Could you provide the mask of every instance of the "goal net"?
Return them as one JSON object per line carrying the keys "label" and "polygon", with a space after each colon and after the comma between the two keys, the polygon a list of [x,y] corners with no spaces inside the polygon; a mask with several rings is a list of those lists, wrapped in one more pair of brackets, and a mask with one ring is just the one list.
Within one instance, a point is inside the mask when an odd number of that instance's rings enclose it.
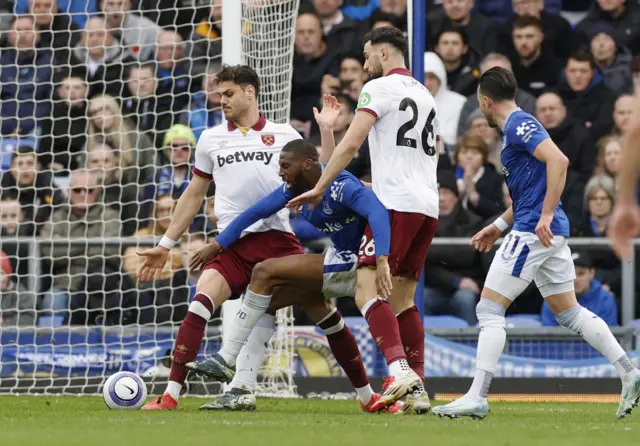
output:
{"label": "goal net", "polygon": [[[0,151],[2,158],[0,209],[0,393],[96,393],[108,375],[120,370],[134,371],[163,387],[168,375],[175,334],[195,293],[198,274],[187,269],[190,256],[215,234],[215,189],[213,184],[198,216],[172,253],[162,273],[152,283],[138,281],[139,251],[155,245],[168,226],[176,202],[190,180],[195,143],[203,130],[224,121],[214,89],[216,73],[228,58],[224,51],[222,20],[231,16],[223,9],[240,7],[238,23],[224,29],[235,29],[242,62],[254,67],[261,79],[260,107],[269,119],[282,123],[288,120],[295,22],[300,0],[203,0],[175,1],[176,8],[160,9],[157,2],[145,0],[109,0],[87,3],[86,10],[58,10],[55,0],[18,1],[8,14],[12,19],[0,57],[2,90]],[[293,368],[293,318],[291,309],[278,312],[276,331],[268,349],[258,394],[294,397]],[[221,347],[222,315],[219,309],[209,323],[200,355],[211,355]],[[191,393],[219,393],[221,387],[200,380],[191,382]],[[164,388],[153,385],[151,393],[160,393]],[[103,11],[90,9],[97,2]]]}

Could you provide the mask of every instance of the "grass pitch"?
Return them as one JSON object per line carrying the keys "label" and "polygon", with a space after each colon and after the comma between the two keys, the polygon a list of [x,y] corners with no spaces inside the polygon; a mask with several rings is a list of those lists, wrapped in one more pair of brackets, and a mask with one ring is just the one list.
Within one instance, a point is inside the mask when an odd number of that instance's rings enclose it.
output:
{"label": "grass pitch", "polygon": [[137,411],[110,411],[100,397],[49,396],[45,397],[0,396],[0,444],[10,446],[75,446],[182,445],[275,446],[294,445],[298,446],[445,445],[497,446],[602,445],[638,445],[640,429],[640,409],[625,420],[615,420],[615,404],[570,403],[491,403],[491,415],[482,421],[467,419],[450,420],[431,415],[423,416],[398,416],[386,414],[363,414],[355,401],[277,400],[260,399],[257,412],[243,413],[200,412],[196,409],[207,400],[196,398],[183,398],[179,412],[150,413]]}

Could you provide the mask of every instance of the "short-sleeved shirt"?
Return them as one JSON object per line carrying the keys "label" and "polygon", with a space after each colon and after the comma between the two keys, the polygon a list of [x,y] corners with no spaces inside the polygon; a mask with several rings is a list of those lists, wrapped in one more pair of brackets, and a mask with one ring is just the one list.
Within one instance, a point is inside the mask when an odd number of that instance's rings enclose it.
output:
{"label": "short-sleeved shirt", "polygon": [[[214,213],[218,219],[217,226],[221,231],[237,216],[269,194],[282,183],[279,173],[279,158],[281,150],[286,143],[302,137],[288,124],[277,124],[262,118],[244,134],[234,123],[228,122],[204,131],[197,143],[193,174],[203,178],[215,181],[216,189]],[[287,209],[283,209],[273,216],[257,222],[245,230],[242,234],[275,230],[293,233],[289,221],[289,213]]]}
{"label": "short-sleeved shirt", "polygon": [[379,199],[387,209],[403,212],[419,213],[438,219],[439,209],[439,195],[437,181],[437,170],[438,156],[436,143],[439,139],[438,117],[434,98],[422,84],[411,77],[411,72],[405,69],[391,70],[387,76],[369,81],[362,90],[358,104],[358,111],[368,113],[377,119],[368,138],[370,153],[373,185],[373,189]]}
{"label": "short-sleeved shirt", "polygon": [[[503,146],[501,154],[501,161],[503,165],[503,171],[510,194],[513,201],[513,211],[514,219],[513,230],[524,232],[535,233],[535,229],[539,221],[547,189],[547,181],[546,164],[534,157],[533,153],[540,143],[550,137],[542,125],[531,115],[517,108],[507,116],[503,124]],[[554,216],[551,226],[552,233],[557,236],[569,236],[570,230],[569,222],[560,201],[554,211]]]}

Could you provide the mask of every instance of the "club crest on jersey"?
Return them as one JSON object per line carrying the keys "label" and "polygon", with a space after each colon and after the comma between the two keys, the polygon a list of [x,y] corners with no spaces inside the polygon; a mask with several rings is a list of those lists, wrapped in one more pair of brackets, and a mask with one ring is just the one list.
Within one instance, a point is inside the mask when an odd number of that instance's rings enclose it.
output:
{"label": "club crest on jersey", "polygon": [[267,146],[272,146],[275,142],[275,135],[271,134],[262,134],[261,137],[262,142]]}

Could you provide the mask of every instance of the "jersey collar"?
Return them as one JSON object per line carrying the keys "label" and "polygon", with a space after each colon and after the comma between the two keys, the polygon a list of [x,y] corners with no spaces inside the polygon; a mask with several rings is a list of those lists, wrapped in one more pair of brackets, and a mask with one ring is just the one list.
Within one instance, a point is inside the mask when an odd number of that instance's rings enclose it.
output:
{"label": "jersey collar", "polygon": [[[260,131],[265,127],[266,123],[266,119],[262,113],[260,113],[259,118],[259,119],[251,128],[256,131]],[[227,121],[227,127],[229,132],[233,131],[237,129],[237,127],[233,122],[229,121]]]}
{"label": "jersey collar", "polygon": [[394,68],[388,72],[387,76],[394,74],[406,75],[407,76],[412,77],[412,72],[409,70],[405,68]]}
{"label": "jersey collar", "polygon": [[502,133],[505,134],[505,129],[508,122],[511,118],[514,113],[521,110],[521,108],[519,107],[517,107],[509,113],[503,122],[503,124],[501,128]]}

